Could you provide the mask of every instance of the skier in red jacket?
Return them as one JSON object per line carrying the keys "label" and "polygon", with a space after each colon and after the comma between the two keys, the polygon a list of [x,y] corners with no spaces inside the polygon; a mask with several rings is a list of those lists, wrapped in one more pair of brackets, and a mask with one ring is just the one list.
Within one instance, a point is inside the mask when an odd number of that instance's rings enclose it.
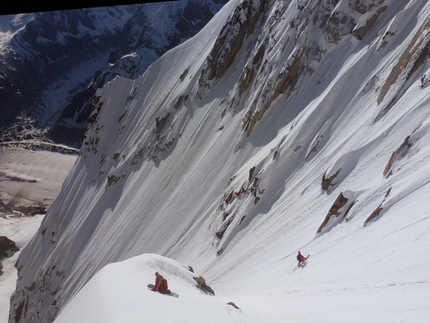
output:
{"label": "skier in red jacket", "polygon": [[152,291],[157,291],[163,294],[170,294],[170,290],[168,289],[168,285],[167,281],[162,275],[157,272],[155,273],[156,279],[155,284],[153,288],[152,287]]}
{"label": "skier in red jacket", "polygon": [[307,261],[307,257],[305,257],[300,253],[302,252],[298,251],[297,259],[298,261],[298,265],[299,267],[303,265],[305,261],[306,259]]}

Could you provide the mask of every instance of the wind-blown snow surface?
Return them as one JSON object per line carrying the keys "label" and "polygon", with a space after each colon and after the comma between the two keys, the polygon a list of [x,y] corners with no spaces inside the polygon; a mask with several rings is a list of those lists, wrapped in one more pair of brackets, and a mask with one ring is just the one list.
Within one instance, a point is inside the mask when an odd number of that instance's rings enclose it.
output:
{"label": "wind-blown snow surface", "polygon": [[[184,266],[172,260],[153,254],[145,254],[122,262],[109,265],[104,268],[80,291],[78,295],[58,318],[55,322],[139,322],[143,320],[149,322],[162,322],[166,321],[181,322],[226,322],[233,320],[239,322],[254,322],[253,318],[237,309],[233,305],[229,305],[224,297],[203,296],[195,286],[196,282],[192,279],[194,275]],[[169,278],[170,288],[180,293],[179,298],[175,298],[150,291],[146,288],[148,281],[144,281],[145,277],[154,277],[155,271],[160,271],[161,266],[164,276]]]}
{"label": "wind-blown snow surface", "polygon": [[[360,28],[364,24],[347,0],[332,8],[325,2],[251,1],[247,7],[240,0],[231,0],[199,35],[167,53],[135,81],[117,78],[99,91],[81,154],[46,216],[38,233],[20,255],[18,265],[20,277],[12,302],[10,323],[48,321],[60,313],[57,322],[66,323],[79,321],[140,322],[145,314],[149,321],[200,322],[422,322],[430,320],[430,256],[427,249],[430,244],[430,167],[429,71],[430,4],[426,1],[385,1],[379,6],[368,0],[368,15],[377,13],[377,20],[364,35],[347,31],[329,19],[345,13]],[[173,290],[184,296],[177,300],[146,291],[144,286],[151,281],[159,263]],[[182,266],[192,266],[215,291],[215,296],[200,294],[176,275]],[[311,255],[306,269],[296,269],[296,251]],[[100,309],[106,309],[109,317],[98,317]],[[158,262],[152,253],[168,258]],[[322,29],[318,23],[331,16]],[[240,309],[225,304],[233,301]]]}

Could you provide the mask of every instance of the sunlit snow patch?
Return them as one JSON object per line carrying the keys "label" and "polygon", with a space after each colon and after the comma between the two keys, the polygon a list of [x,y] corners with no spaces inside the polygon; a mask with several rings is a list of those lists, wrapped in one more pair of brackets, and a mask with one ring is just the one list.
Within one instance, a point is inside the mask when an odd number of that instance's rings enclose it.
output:
{"label": "sunlit snow patch", "polygon": [[[107,265],[90,280],[65,307],[54,323],[81,323],[108,322],[112,323],[157,322],[248,322],[250,318],[245,316],[240,310],[232,306],[223,298],[207,295],[198,288],[194,277],[199,277],[189,269],[191,268],[169,258],[153,254],[145,254],[124,261]],[[148,290],[147,285],[155,282],[155,274],[156,270],[168,280],[169,289],[179,294],[179,298],[170,297]]]}

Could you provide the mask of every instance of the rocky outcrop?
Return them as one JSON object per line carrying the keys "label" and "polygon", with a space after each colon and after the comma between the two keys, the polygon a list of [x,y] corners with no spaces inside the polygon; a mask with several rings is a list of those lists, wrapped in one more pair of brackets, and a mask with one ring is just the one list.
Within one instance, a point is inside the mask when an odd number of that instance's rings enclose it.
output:
{"label": "rocky outcrop", "polygon": [[259,1],[247,0],[240,3],[236,8],[230,19],[224,27],[218,37],[209,57],[208,56],[206,66],[202,73],[200,82],[202,88],[206,87],[206,80],[210,81],[215,79],[220,79],[226,72],[232,64],[235,59],[245,40],[251,35],[266,4],[266,0]]}
{"label": "rocky outcrop", "polygon": [[193,277],[193,278],[196,282],[197,283],[197,287],[203,291],[204,293],[212,295],[216,295],[215,294],[212,288],[206,284],[206,283],[205,279],[201,276],[197,277]]}
{"label": "rocky outcrop", "polygon": [[[215,295],[215,293],[211,287],[207,285],[205,279],[201,276],[196,276],[192,278],[197,284],[196,286],[206,294],[213,295]],[[189,266],[188,265],[188,270],[193,273],[194,273],[194,271],[193,267]]]}
{"label": "rocky outcrop", "polygon": [[344,192],[340,193],[327,214],[323,222],[318,229],[316,233],[325,233],[329,231],[344,220],[348,214],[348,213],[354,204],[355,200],[354,193],[349,191]]}
{"label": "rocky outcrop", "polygon": [[407,136],[404,141],[397,150],[393,152],[383,172],[384,177],[387,178],[393,173],[393,166],[395,162],[396,161],[400,159],[405,157],[412,145],[410,141],[410,136]]}
{"label": "rocky outcrop", "polygon": [[[383,85],[379,93],[377,100],[378,104],[382,104],[384,100],[386,102],[374,122],[379,120],[390,111],[392,107],[404,89],[405,86],[414,73],[418,71],[420,67],[425,66],[424,63],[430,59],[430,17],[428,17],[414,35],[408,46],[397,61]],[[388,33],[392,31],[388,30],[385,32]]]}
{"label": "rocky outcrop", "polygon": [[228,302],[227,304],[234,307],[234,308],[239,309],[241,309],[233,302]]}
{"label": "rocky outcrop", "polygon": [[16,245],[14,241],[11,240],[5,236],[0,236],[0,260],[10,257],[16,252],[20,250]]}
{"label": "rocky outcrop", "polygon": [[300,73],[303,68],[303,63],[305,52],[306,52],[304,47],[299,49],[297,54],[293,56],[291,62],[287,64],[288,68],[284,73],[280,73],[278,80],[271,94],[266,101],[261,109],[259,109],[252,113],[247,114],[250,117],[243,121],[243,130],[247,132],[248,136],[250,135],[258,121],[261,120],[264,115],[270,107],[273,102],[278,98],[278,96],[290,89],[293,85],[297,83]]}
{"label": "rocky outcrop", "polygon": [[364,12],[362,18],[361,16],[358,24],[356,25],[352,33],[358,40],[363,40],[364,38],[375,24],[378,20],[379,16],[387,9],[387,6],[386,6],[378,8],[376,11],[369,12],[371,13]]}
{"label": "rocky outcrop", "polygon": [[[249,136],[276,100],[283,95],[287,98],[294,92],[295,87],[306,73],[313,73],[316,64],[320,62],[328,51],[346,37],[354,35],[358,37],[364,37],[387,8],[384,4],[384,0],[379,1],[375,0],[363,2],[338,0],[339,1],[300,1],[296,4],[288,5],[279,1],[274,3],[269,15],[262,15],[260,28],[266,30],[262,37],[255,44],[249,59],[245,65],[229,100],[231,110],[235,111],[241,104],[245,104],[248,111],[243,119],[242,129]],[[223,75],[225,70],[224,66],[229,66],[227,58],[236,56],[236,42],[229,41],[223,33],[223,38],[219,38],[212,55],[209,57],[205,72],[207,79],[218,78],[217,74]],[[279,36],[271,33],[273,25],[282,21],[287,12],[295,12],[295,16],[290,18],[289,33],[290,37],[285,37],[282,44],[275,46],[276,40]],[[242,24],[240,28],[230,27],[231,39],[245,43],[245,29]],[[279,75],[276,79],[266,82],[263,89],[256,89],[252,86],[260,79],[275,74]],[[274,51],[279,51],[279,47],[288,54],[281,57]],[[222,41],[229,50],[228,55],[222,52]],[[319,42],[320,37],[325,37],[326,43]],[[201,87],[208,86],[208,83],[201,82]],[[273,57],[278,57],[279,61],[273,62]],[[254,92],[259,94],[253,94],[247,97],[247,93]],[[243,8],[238,7],[236,12]],[[220,59],[224,64],[219,64]]]}
{"label": "rocky outcrop", "polygon": [[382,213],[383,208],[382,206],[385,201],[391,192],[391,186],[387,191],[382,202],[379,205],[370,215],[365,221],[364,224],[364,226],[368,225],[371,222],[377,221],[382,215],[381,211]]}
{"label": "rocky outcrop", "polygon": [[[218,240],[223,239],[225,233],[229,227],[238,217],[237,224],[240,226],[247,216],[243,214],[239,219],[239,209],[234,205],[236,201],[242,201],[248,199],[252,202],[253,206],[257,205],[265,191],[265,189],[260,188],[259,184],[260,182],[261,174],[258,174],[256,167],[252,167],[249,171],[247,180],[240,185],[237,182],[237,189],[229,187],[220,202],[219,208],[222,212],[222,222],[216,230],[215,235]],[[220,249],[217,254],[221,254],[224,250]],[[234,177],[231,180],[232,183],[235,179]]]}
{"label": "rocky outcrop", "polygon": [[328,190],[332,185],[333,182],[338,175],[341,169],[340,168],[337,172],[332,175],[328,177],[326,177],[326,173],[324,173],[322,178],[321,187],[324,191]]}

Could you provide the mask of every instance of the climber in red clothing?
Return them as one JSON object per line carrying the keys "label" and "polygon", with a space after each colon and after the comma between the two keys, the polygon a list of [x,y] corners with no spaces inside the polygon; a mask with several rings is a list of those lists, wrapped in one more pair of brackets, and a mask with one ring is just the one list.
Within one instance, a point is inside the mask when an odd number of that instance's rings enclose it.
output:
{"label": "climber in red clothing", "polygon": [[298,261],[298,265],[299,267],[302,266],[307,259],[307,257],[305,257],[300,253],[302,252],[298,251],[297,259]]}
{"label": "climber in red clothing", "polygon": [[168,285],[167,281],[162,275],[157,272],[155,273],[156,279],[155,284],[153,288],[152,287],[152,291],[157,291],[163,294],[170,294],[170,290],[168,289]]}

